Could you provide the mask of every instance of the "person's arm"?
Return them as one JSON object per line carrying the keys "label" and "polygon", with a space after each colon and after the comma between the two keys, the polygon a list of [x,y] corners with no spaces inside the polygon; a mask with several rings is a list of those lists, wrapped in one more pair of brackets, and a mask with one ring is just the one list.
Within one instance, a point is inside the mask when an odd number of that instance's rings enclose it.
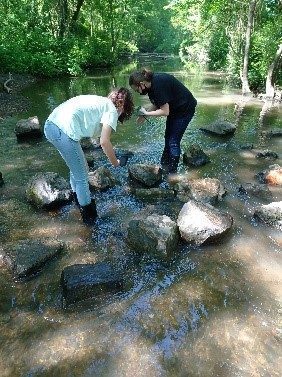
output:
{"label": "person's arm", "polygon": [[160,109],[151,110],[147,110],[142,107],[140,110],[144,115],[145,116],[157,116],[155,117],[162,116],[168,116],[169,114],[169,105],[170,104],[166,103],[159,108]]}
{"label": "person's arm", "polygon": [[120,165],[120,161],[117,159],[112,145],[110,139],[112,129],[109,125],[105,124],[103,124],[100,139],[100,144],[104,152],[113,166],[117,167]]}

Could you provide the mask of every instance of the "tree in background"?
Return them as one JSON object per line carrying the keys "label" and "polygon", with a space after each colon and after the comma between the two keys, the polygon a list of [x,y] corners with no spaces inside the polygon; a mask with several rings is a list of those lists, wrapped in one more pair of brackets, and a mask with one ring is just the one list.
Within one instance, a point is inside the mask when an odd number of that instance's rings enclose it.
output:
{"label": "tree in background", "polygon": [[37,75],[53,76],[62,74],[77,75],[90,68],[114,66],[121,58],[137,52],[164,52],[170,54],[178,52],[188,71],[195,67],[198,73],[200,65],[204,69],[218,69],[227,73],[232,82],[242,86],[243,92],[258,92],[264,90],[271,94],[281,82],[279,71],[281,64],[281,54],[282,28],[277,26],[282,24],[281,7],[281,0],[140,0],[137,5],[135,0],[2,0],[0,4],[0,20],[1,24],[0,45],[0,65],[2,72],[25,72]]}

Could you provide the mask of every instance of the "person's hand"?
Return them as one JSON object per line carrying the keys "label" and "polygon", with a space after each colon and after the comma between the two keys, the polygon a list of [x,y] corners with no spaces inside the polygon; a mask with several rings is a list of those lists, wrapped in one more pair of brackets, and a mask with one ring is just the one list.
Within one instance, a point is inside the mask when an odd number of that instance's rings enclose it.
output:
{"label": "person's hand", "polygon": [[139,117],[142,116],[140,117],[147,115],[147,111],[144,107],[140,107],[139,112],[138,110],[138,115]]}

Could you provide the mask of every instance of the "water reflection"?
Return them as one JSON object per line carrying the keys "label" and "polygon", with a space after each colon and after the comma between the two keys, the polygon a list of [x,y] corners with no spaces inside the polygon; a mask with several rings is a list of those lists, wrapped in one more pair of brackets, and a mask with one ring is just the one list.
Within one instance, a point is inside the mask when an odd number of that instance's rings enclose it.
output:
{"label": "water reflection", "polygon": [[[82,224],[77,208],[72,204],[54,212],[37,212],[25,200],[25,186],[31,176],[40,171],[55,171],[67,178],[67,169],[52,146],[43,139],[39,142],[18,144],[13,131],[16,119],[37,115],[42,123],[52,108],[69,97],[83,93],[95,93],[106,95],[113,82],[127,86],[128,71],[121,70],[113,74],[101,73],[81,78],[41,81],[26,92],[33,105],[28,113],[6,120],[1,126],[1,168],[6,184],[1,188],[0,215],[0,236],[3,247],[8,242],[26,238],[33,239],[47,235],[61,239],[67,244],[67,250],[59,259],[50,262],[38,276],[24,283],[15,283],[3,263],[0,268],[1,339],[0,374],[4,376],[148,376],[278,376],[279,336],[279,301],[281,297],[281,232],[252,221],[252,212],[256,205],[266,203],[266,199],[238,196],[237,188],[242,182],[256,183],[254,174],[270,165],[269,161],[255,158],[256,151],[268,148],[277,153],[281,153],[281,139],[261,138],[261,131],[281,127],[281,107],[276,107],[264,112],[262,102],[252,99],[240,106],[238,91],[225,87],[223,78],[213,74],[194,77],[183,72],[177,66],[163,64],[155,67],[176,74],[195,94],[199,103],[197,113],[183,139],[183,150],[193,143],[199,144],[210,157],[211,163],[200,168],[190,169],[181,164],[180,171],[194,178],[208,177],[220,179],[229,192],[218,207],[230,213],[234,218],[234,229],[220,244],[196,248],[181,244],[176,258],[167,265],[142,257],[128,248],[124,240],[127,222],[138,211],[155,211],[162,215],[167,210],[161,202],[148,205],[130,194],[128,187],[127,169],[111,170],[121,184],[105,192],[94,192],[100,216],[96,228],[90,229]],[[76,310],[62,311],[61,306],[60,275],[63,268],[74,263],[93,263],[102,260],[112,260],[125,274],[127,285],[126,292],[81,304]],[[164,122],[160,120],[140,127],[132,120],[121,126],[113,137],[113,144],[118,148],[129,149],[135,153],[129,163],[142,162],[158,163],[164,140]],[[225,119],[238,125],[234,137],[222,139],[202,133],[199,128],[218,119]],[[281,200],[281,189],[270,186],[273,201]],[[146,105],[147,99],[134,94],[136,106]],[[169,215],[175,219],[178,213],[172,202]],[[248,143],[254,146],[254,150],[240,148]]]}

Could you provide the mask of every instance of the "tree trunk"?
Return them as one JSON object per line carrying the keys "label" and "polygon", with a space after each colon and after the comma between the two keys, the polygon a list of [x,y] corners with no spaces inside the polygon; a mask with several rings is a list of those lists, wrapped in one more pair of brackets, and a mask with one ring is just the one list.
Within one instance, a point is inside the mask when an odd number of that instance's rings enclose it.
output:
{"label": "tree trunk", "polygon": [[84,2],[84,0],[77,0],[76,8],[72,17],[70,25],[70,29],[73,30],[78,19],[80,10]]}
{"label": "tree trunk", "polygon": [[273,99],[275,95],[275,87],[274,89],[275,78],[278,71],[281,66],[282,58],[282,44],[280,44],[277,50],[273,61],[270,65],[268,69],[268,71],[266,79],[266,96],[267,98],[271,98]]}
{"label": "tree trunk", "polygon": [[68,0],[59,0],[59,37],[62,38],[64,37],[67,27],[68,15]]}
{"label": "tree trunk", "polygon": [[254,19],[256,3],[256,0],[251,0],[249,6],[248,18],[246,34],[245,39],[245,46],[244,55],[243,68],[241,77],[242,85],[242,94],[252,93],[251,92],[248,81],[248,73],[249,53],[250,48],[251,32],[252,26]]}

